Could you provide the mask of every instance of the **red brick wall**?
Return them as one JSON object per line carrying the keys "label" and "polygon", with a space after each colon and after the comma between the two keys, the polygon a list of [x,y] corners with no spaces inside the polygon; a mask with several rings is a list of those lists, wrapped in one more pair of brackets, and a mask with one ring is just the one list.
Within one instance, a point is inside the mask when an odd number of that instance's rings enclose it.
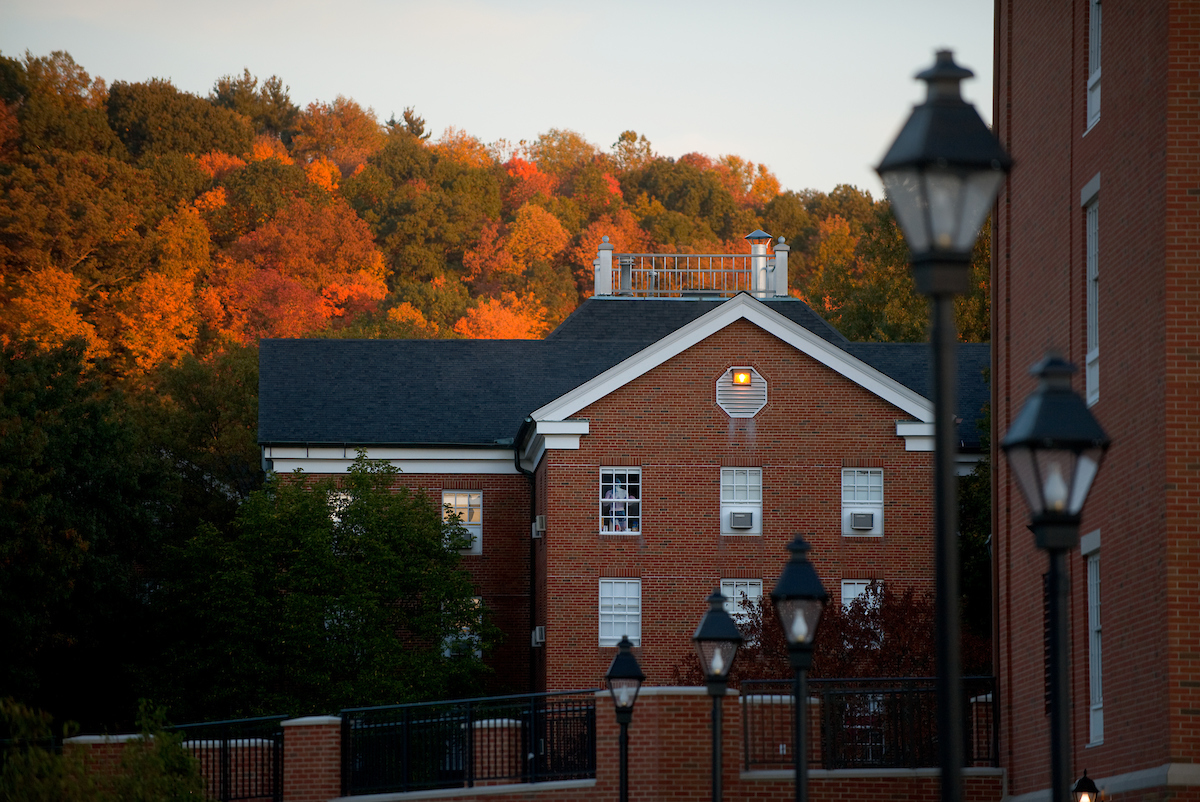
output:
{"label": "red brick wall", "polygon": [[[905,451],[905,441],[895,435],[895,421],[911,417],[746,321],[739,321],[572,416],[590,420],[590,433],[580,439],[580,450],[556,450],[546,454],[546,487],[537,500],[547,516],[545,591],[547,686],[552,690],[599,686],[614,649],[598,647],[598,579],[631,575],[642,580],[642,645],[637,654],[650,684],[671,683],[673,666],[692,652],[690,637],[705,608],[705,599],[724,577],[760,577],[768,593],[788,555],[784,545],[800,532],[813,544],[812,559],[836,602],[842,576],[877,576],[899,587],[911,585],[932,590],[930,454]],[[842,538],[840,473],[844,459],[879,459],[884,469],[884,538]],[[763,537],[719,535],[720,467],[749,464],[763,467]],[[642,532],[636,536],[598,533],[599,467],[638,464],[642,470]],[[732,419],[714,403],[716,379],[734,365],[752,365],[768,382],[768,405],[753,419]]]}
{"label": "red brick wall", "polygon": [[284,721],[284,769],[283,796],[284,802],[321,802],[341,795],[340,719],[333,717],[311,717]]}
{"label": "red brick wall", "polygon": [[[997,205],[993,271],[994,441],[998,443],[1035,384],[1026,370],[1052,347],[1080,366],[1074,388],[1085,393],[1086,311],[1085,211],[1080,207],[1080,190],[1099,172],[1100,395],[1092,410],[1114,441],[1085,509],[1082,533],[1101,530],[1100,560],[1103,632],[1104,743],[1085,747],[1088,737],[1088,645],[1085,562],[1076,551],[1070,559],[1074,765],[1109,777],[1174,761],[1193,762],[1200,749],[1200,690],[1197,606],[1198,531],[1197,330],[1200,158],[1197,77],[1200,72],[1200,12],[1194,2],[1104,3],[1101,117],[1089,132],[1086,121],[1088,0],[997,0],[995,123],[1016,164]],[[1009,792],[1018,795],[1048,786],[1048,720],[1044,714],[1041,584],[1047,558],[1034,550],[1024,503],[1001,458],[994,476],[994,556],[1002,764],[1009,769]]]}

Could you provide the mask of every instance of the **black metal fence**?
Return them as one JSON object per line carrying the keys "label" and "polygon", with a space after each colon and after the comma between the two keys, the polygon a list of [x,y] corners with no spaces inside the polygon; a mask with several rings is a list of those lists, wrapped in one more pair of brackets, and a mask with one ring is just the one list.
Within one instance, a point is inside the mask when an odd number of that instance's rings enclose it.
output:
{"label": "black metal fence", "polygon": [[[827,769],[935,767],[938,763],[935,678],[809,680],[809,766]],[[791,681],[748,681],[741,683],[745,768],[789,768],[793,765],[794,699]],[[964,753],[967,766],[997,766],[996,726],[993,677],[964,677]]]}
{"label": "black metal fence", "polygon": [[596,756],[595,690],[472,699],[342,710],[342,792],[344,796],[509,783],[591,778],[595,776]]}
{"label": "black metal fence", "polygon": [[251,800],[258,802],[280,802],[283,797],[283,730],[281,724],[285,716],[231,720],[178,726],[171,729],[183,735],[183,746],[198,760],[208,798],[222,801]]}

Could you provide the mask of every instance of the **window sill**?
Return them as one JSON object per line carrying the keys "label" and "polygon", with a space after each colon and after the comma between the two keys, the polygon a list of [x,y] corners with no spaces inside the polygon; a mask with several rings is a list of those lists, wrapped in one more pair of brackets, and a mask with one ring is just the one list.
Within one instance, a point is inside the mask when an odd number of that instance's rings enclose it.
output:
{"label": "window sill", "polygon": [[845,538],[868,539],[882,539],[885,535],[882,533],[847,533],[843,532],[841,536]]}

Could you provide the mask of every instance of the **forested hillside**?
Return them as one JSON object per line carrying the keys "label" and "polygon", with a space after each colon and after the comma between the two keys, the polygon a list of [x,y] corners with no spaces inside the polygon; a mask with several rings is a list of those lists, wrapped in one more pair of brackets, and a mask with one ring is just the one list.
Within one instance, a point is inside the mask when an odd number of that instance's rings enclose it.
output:
{"label": "forested hillside", "polygon": [[[345,575],[330,585],[328,560],[342,520],[380,521],[379,550],[410,549],[385,522],[404,518],[412,531],[433,532],[426,575],[443,577],[426,594],[430,610],[447,611],[469,591],[440,532],[439,510],[371,495],[374,467],[361,466],[362,513],[330,515],[325,496],[291,494],[263,480],[257,444],[257,342],[262,337],[537,338],[572,312],[592,287],[592,259],[604,234],[620,252],[748,253],[744,235],[760,227],[792,246],[790,287],[853,340],[923,339],[927,304],[912,291],[905,245],[885,202],[847,185],[830,192],[784,190],[767,166],[736,155],[658,155],[645,137],[627,130],[605,149],[568,130],[549,130],[532,141],[486,143],[450,126],[439,135],[413,108],[385,122],[346,96],[298,107],[280,77],[220,76],[206,98],[179,91],[166,80],[104,83],[64,54],[0,58],[0,643],[0,693],[97,727],[131,721],[138,696],[153,696],[184,718],[315,711],[311,706],[426,698],[476,687],[481,665],[472,653],[449,657],[439,644],[463,622],[431,615],[415,637],[427,650],[369,660],[351,648],[356,624],[396,613],[387,605],[347,610],[345,599],[373,597],[368,576]],[[958,303],[961,337],[978,342],[988,337],[987,228],[976,253],[973,293]],[[280,609],[280,599],[317,599],[310,609]],[[288,594],[323,577],[319,593]]]}

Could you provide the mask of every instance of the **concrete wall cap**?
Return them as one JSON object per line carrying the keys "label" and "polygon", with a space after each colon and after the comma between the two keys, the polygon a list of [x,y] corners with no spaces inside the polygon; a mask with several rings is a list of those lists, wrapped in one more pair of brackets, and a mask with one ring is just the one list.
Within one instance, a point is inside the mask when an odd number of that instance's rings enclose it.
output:
{"label": "concrete wall cap", "polygon": [[115,743],[125,743],[143,738],[140,734],[120,734],[116,735],[82,735],[64,739],[63,744],[81,744],[85,745]]}
{"label": "concrete wall cap", "polygon": [[[640,688],[638,699],[648,696],[680,696],[707,695],[706,687],[676,686],[648,686]],[[610,693],[606,690],[597,690],[596,697],[609,697]],[[726,695],[732,697],[739,696],[739,690],[727,689]]]}
{"label": "concrete wall cap", "polygon": [[338,716],[308,716],[282,721],[280,725],[284,727],[295,726],[328,726],[341,724],[341,718]]}
{"label": "concrete wall cap", "polygon": [[520,783],[492,786],[477,786],[473,788],[459,787],[426,791],[359,795],[335,798],[329,802],[399,802],[406,800],[438,799],[469,796],[492,796],[551,792],[559,790],[579,790],[591,788],[596,785],[596,779],[541,782],[537,783]]}

